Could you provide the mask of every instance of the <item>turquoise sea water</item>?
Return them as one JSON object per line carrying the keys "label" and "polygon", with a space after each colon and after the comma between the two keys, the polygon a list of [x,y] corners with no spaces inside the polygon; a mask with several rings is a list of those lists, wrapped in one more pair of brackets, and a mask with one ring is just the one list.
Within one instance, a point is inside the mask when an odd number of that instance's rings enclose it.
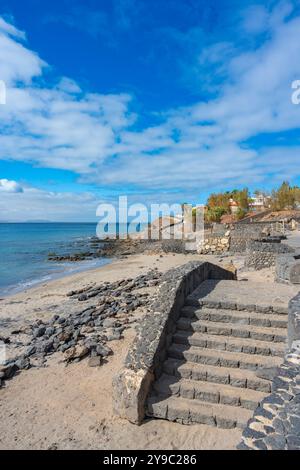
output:
{"label": "turquoise sea water", "polygon": [[45,282],[68,274],[95,267],[110,262],[106,259],[87,260],[75,263],[65,262],[56,263],[47,260],[48,253],[53,252],[60,254],[85,251],[85,242],[88,238],[96,236],[96,223],[0,223],[0,295],[4,296],[33,286],[41,282]]}

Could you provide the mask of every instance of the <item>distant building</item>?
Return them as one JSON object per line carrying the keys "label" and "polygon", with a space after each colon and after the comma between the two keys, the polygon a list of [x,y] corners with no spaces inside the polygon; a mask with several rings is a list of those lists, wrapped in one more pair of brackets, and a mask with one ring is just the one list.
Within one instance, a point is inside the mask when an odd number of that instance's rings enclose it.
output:
{"label": "distant building", "polygon": [[265,195],[261,193],[252,197],[252,199],[249,205],[250,210],[257,212],[265,210],[270,208],[271,204],[271,200],[270,196],[265,196]]}

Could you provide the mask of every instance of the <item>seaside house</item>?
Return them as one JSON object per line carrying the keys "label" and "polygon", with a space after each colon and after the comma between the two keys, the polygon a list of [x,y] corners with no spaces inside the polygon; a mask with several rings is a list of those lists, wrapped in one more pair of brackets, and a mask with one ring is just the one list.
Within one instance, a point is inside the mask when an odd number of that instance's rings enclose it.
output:
{"label": "seaside house", "polygon": [[257,193],[256,195],[252,197],[249,206],[252,211],[257,212],[265,210],[270,208],[271,203],[271,199],[270,196],[265,196],[265,195],[261,193]]}

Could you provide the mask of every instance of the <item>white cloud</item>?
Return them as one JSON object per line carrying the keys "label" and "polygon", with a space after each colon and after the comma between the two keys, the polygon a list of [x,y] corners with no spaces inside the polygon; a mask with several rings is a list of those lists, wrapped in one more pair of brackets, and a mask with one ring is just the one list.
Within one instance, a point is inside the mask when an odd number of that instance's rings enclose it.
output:
{"label": "white cloud", "polygon": [[[300,43],[298,39],[300,27],[300,17],[285,19],[291,12],[290,4],[283,4],[268,14],[269,28],[268,39],[257,49],[237,53],[226,63],[229,79],[221,87],[219,97],[206,103],[202,102],[170,112],[162,125],[158,126],[149,138],[149,129],[136,133],[123,131],[117,149],[119,158],[112,168],[107,167],[105,172],[100,164],[101,180],[110,184],[125,181],[156,188],[189,187],[204,189],[214,186],[245,184],[252,185],[258,182],[266,182],[269,177],[275,182],[287,175],[291,178],[300,175],[297,165],[300,155],[300,147],[277,147],[247,148],[244,142],[263,133],[269,135],[269,142],[276,138],[276,133],[300,128],[300,106],[296,106],[291,103],[291,83],[296,77],[300,77]],[[209,49],[218,51],[223,49],[216,46]]]}
{"label": "white cloud", "polygon": [[22,193],[23,191],[23,189],[16,181],[4,179],[0,179],[0,192],[15,193]]}
{"label": "white cloud", "polygon": [[[67,192],[49,191],[26,185],[23,185],[23,194],[14,192],[5,192],[1,193],[0,202],[0,221],[13,222],[39,221],[66,222],[72,221],[81,222],[97,222],[101,218],[95,214],[100,203],[112,203],[117,211],[119,204],[119,195],[115,192],[109,192],[102,196],[89,192]],[[149,211],[150,204],[154,202],[158,204],[166,203],[171,205],[179,201],[183,202],[181,191],[162,191],[154,197],[152,192],[148,191],[140,191],[129,194],[125,192],[122,194],[127,196],[127,205],[129,209],[132,204],[141,204],[147,207]],[[186,192],[187,198],[191,201],[196,196],[191,192]]]}
{"label": "white cloud", "polygon": [[[132,125],[138,117],[130,109],[131,96],[124,94],[104,95],[87,93],[75,82],[66,77],[60,78],[54,86],[45,86],[45,72],[47,67],[38,56],[20,43],[21,33],[9,33],[9,24],[0,31],[0,53],[10,84],[7,95],[7,105],[0,108],[0,157],[32,162],[42,166],[72,170],[80,174],[81,180],[111,186],[124,186],[128,184],[155,191],[155,195],[167,189],[200,194],[202,190],[210,190],[216,187],[263,184],[269,178],[276,183],[280,178],[297,176],[300,147],[274,147],[250,148],[245,142],[264,132],[275,138],[277,132],[300,128],[300,107],[291,104],[291,82],[300,76],[300,44],[299,39],[300,17],[290,15],[292,10],[289,3],[283,2],[279,7],[272,10],[259,10],[257,29],[253,21],[257,11],[252,11],[254,17],[241,25],[247,33],[257,34],[263,31],[268,33],[263,43],[253,49],[238,51],[231,43],[219,43],[211,45],[207,51],[203,51],[200,62],[209,60],[222,71],[226,69],[226,79],[222,84],[217,98],[169,111],[158,116],[161,124],[133,131]],[[35,77],[43,77],[37,86]],[[26,63],[26,68],[18,67],[20,63]],[[222,63],[222,56],[225,50],[225,59]]]}
{"label": "white cloud", "polygon": [[[127,94],[107,95],[83,93],[77,83],[65,77],[59,79],[57,85],[47,86],[46,64],[36,54],[25,47],[19,40],[23,35],[14,27],[3,20],[0,26],[0,75],[7,85],[7,97],[5,106],[0,107],[0,158],[34,162],[46,167],[65,168],[84,174],[94,162],[100,162],[110,155],[118,132],[121,128],[126,127],[134,120],[135,116],[128,113],[128,105],[131,98]],[[36,82],[37,77],[43,77],[43,82]]]}
{"label": "white cloud", "polygon": [[26,84],[30,83],[33,77],[42,75],[43,69],[46,65],[38,56],[38,55],[26,48],[22,43],[25,39],[25,34],[19,30],[17,28],[0,17],[0,65],[1,80],[5,81],[6,85],[10,86],[19,80]]}
{"label": "white cloud", "polygon": [[25,33],[24,32],[19,30],[10,22],[6,21],[1,17],[0,18],[0,31],[1,31],[11,36],[21,39],[25,39],[26,37]]}
{"label": "white cloud", "polygon": [[0,201],[0,212],[2,221],[26,221],[37,220],[60,221],[91,221],[96,220],[95,214],[98,203],[100,203],[95,195],[88,192],[75,193],[73,192],[55,192],[47,191],[29,186],[23,186],[21,194],[19,191],[1,191],[2,186],[1,182],[7,180],[0,180],[0,190],[1,194]]}

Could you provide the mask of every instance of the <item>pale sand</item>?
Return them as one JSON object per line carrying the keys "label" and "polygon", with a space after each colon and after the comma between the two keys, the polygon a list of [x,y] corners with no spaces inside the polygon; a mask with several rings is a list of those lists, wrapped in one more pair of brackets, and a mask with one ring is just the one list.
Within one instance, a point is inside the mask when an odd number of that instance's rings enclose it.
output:
{"label": "pale sand", "polygon": [[[124,339],[109,343],[115,354],[100,368],[89,368],[86,360],[66,367],[61,361],[63,355],[57,354],[48,361],[48,367],[41,369],[33,369],[23,372],[6,383],[6,387],[0,390],[0,449],[46,449],[50,448],[69,449],[234,449],[241,437],[241,430],[224,430],[203,425],[186,426],[161,420],[149,420],[140,426],[136,426],[113,415],[111,398],[112,394],[112,377],[120,367],[134,336],[134,329],[126,330]],[[8,319],[8,330],[24,323],[24,319],[51,318],[55,312],[66,312],[74,308],[76,301],[65,296],[67,292],[87,285],[136,276],[154,267],[164,271],[192,260],[203,260],[204,256],[169,254],[161,258],[157,255],[137,255],[94,270],[81,273],[48,283],[5,299],[0,302],[0,319]],[[230,258],[226,258],[222,264],[226,264]]]}

